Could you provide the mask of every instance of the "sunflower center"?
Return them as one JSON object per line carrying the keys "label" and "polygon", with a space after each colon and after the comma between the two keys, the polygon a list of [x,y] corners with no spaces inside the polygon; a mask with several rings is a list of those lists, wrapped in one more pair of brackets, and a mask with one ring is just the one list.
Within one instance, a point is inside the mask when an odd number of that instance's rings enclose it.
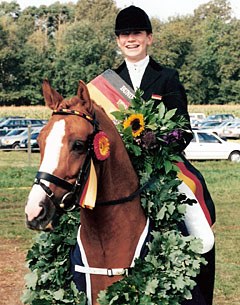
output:
{"label": "sunflower center", "polygon": [[136,131],[140,129],[141,125],[139,119],[134,119],[131,124],[133,132],[134,131]]}

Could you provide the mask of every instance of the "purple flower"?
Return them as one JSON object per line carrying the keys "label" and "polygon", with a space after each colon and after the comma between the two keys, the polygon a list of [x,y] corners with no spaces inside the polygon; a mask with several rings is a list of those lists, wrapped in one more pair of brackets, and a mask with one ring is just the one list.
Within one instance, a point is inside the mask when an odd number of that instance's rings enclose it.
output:
{"label": "purple flower", "polygon": [[141,143],[143,148],[148,149],[153,149],[157,147],[157,142],[155,134],[153,131],[146,131],[141,138]]}
{"label": "purple flower", "polygon": [[175,129],[177,130],[174,130],[170,132],[166,135],[165,135],[162,137],[166,144],[176,143],[178,139],[179,141],[182,137],[182,131],[179,129]]}

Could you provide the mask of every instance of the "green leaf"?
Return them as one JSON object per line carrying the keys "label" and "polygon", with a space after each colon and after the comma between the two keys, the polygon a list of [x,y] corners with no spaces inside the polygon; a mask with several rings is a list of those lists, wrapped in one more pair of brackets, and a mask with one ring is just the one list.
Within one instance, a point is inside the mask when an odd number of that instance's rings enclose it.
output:
{"label": "green leaf", "polygon": [[158,112],[157,115],[158,120],[161,121],[165,115],[165,109],[166,109],[164,104],[162,101],[157,107]]}
{"label": "green leaf", "polygon": [[26,274],[24,278],[25,278],[26,283],[27,287],[34,290],[36,289],[36,285],[38,280],[38,274],[37,269],[36,269],[31,272],[33,273]]}
{"label": "green leaf", "polygon": [[64,296],[64,290],[62,289],[60,289],[56,291],[53,293],[53,298],[58,301],[62,300]]}
{"label": "green leaf", "polygon": [[147,295],[154,294],[156,290],[156,289],[158,286],[159,280],[155,279],[152,280],[147,282],[147,283],[146,287],[145,292]]}
{"label": "green leaf", "polygon": [[171,162],[167,160],[165,161],[164,162],[164,166],[166,174],[167,174],[171,171],[173,166],[172,162]]}
{"label": "green leaf", "polygon": [[172,110],[167,111],[164,117],[165,122],[166,121],[168,121],[175,115],[176,111],[176,108],[174,109],[170,109]]}
{"label": "green leaf", "polygon": [[124,114],[119,111],[115,111],[110,113],[118,120],[122,120],[124,118]]}
{"label": "green leaf", "polygon": [[165,214],[167,210],[166,206],[163,206],[159,211],[156,216],[157,221],[158,220],[162,220],[165,216]]}

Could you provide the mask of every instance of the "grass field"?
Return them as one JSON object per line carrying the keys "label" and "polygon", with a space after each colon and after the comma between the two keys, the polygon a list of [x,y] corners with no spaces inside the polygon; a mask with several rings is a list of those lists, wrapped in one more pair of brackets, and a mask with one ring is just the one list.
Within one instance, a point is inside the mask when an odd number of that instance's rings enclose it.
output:
{"label": "grass field", "polygon": [[[217,219],[214,229],[216,238],[217,257],[216,262],[216,277],[215,298],[214,305],[240,305],[240,293],[238,287],[240,280],[240,261],[239,257],[240,239],[240,227],[239,223],[240,215],[240,204],[239,199],[240,193],[239,188],[240,164],[234,164],[227,161],[210,161],[208,162],[194,162],[194,165],[201,171],[205,178],[212,196],[216,205]],[[31,166],[28,166],[29,162],[27,153],[23,152],[0,152],[0,168],[1,172],[0,185],[0,206],[1,210],[0,219],[0,230],[2,239],[18,241],[21,245],[21,250],[26,250],[31,244],[32,238],[35,233],[25,228],[24,204],[33,181],[39,162],[39,153],[32,154],[31,159]]]}
{"label": "grass field", "polygon": [[[1,107],[0,108],[0,117],[17,115],[22,116],[34,118],[47,119],[49,118],[51,114],[51,110],[44,106],[25,106],[17,107],[11,106],[9,107],[3,106]],[[204,115],[208,115],[218,113],[231,113],[240,118],[240,104],[238,105],[233,105],[229,104],[231,105],[189,105],[188,110],[189,108],[189,112],[202,112],[206,114]]]}

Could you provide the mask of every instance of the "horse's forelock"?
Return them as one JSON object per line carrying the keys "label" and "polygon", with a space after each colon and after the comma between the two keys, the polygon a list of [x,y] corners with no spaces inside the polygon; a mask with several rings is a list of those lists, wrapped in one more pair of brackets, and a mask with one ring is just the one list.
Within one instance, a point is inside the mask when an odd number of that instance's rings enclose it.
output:
{"label": "horse's forelock", "polygon": [[78,110],[76,111],[81,111],[90,115],[94,114],[93,113],[93,106],[94,102],[92,99],[90,103],[83,100],[77,96],[73,96],[75,97],[67,98],[63,99],[61,103],[58,106],[56,110],[69,109]]}
{"label": "horse's forelock", "polygon": [[79,105],[79,104],[83,104],[83,100],[82,102],[77,96],[74,96],[74,97],[63,99],[59,106],[58,105],[58,110],[63,109],[70,109],[71,107],[75,107]]}

